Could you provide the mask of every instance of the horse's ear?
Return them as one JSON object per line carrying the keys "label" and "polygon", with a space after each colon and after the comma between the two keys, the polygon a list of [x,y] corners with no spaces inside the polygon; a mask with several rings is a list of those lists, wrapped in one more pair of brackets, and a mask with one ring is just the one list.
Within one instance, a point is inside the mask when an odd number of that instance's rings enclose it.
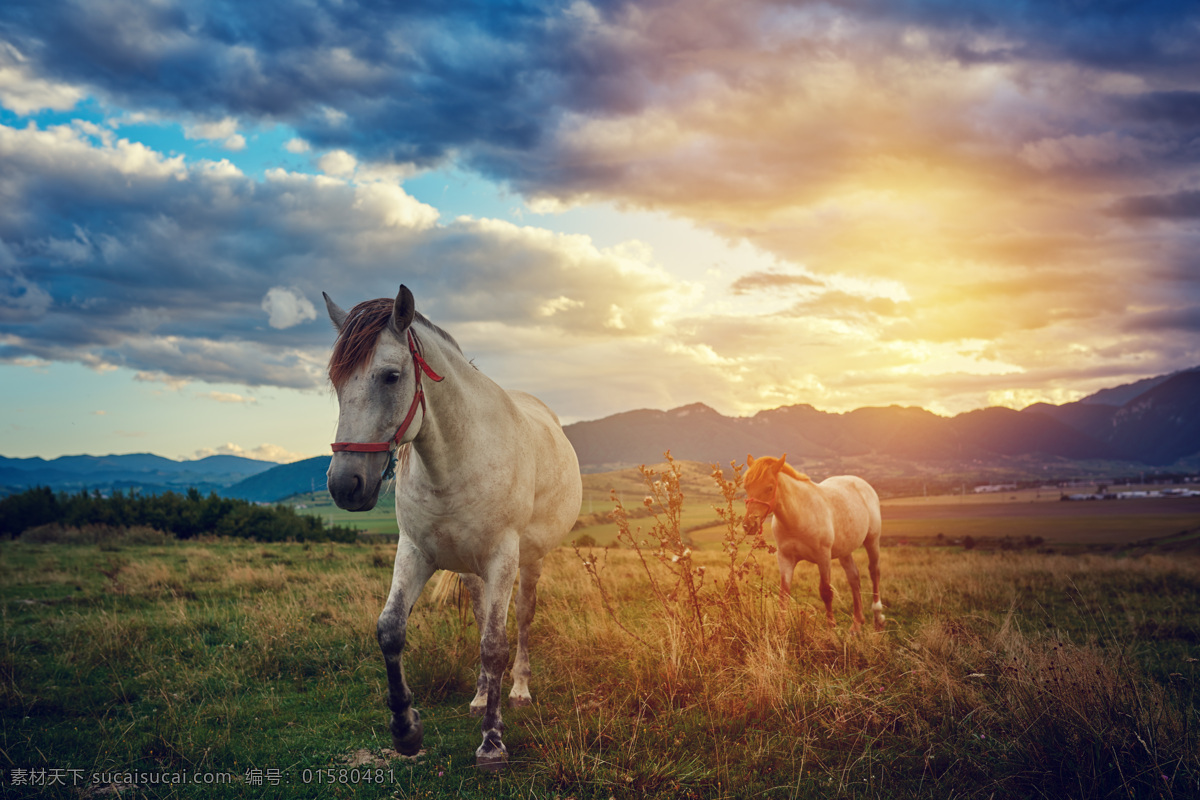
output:
{"label": "horse's ear", "polygon": [[750,454],[748,454],[746,460],[746,467],[749,468],[755,461],[754,457]]}
{"label": "horse's ear", "polygon": [[775,466],[775,472],[778,473],[782,470],[785,464],[786,454],[785,452],[778,460]]}
{"label": "horse's ear", "polygon": [[322,292],[326,305],[329,316],[336,330],[340,332],[344,326],[347,315],[347,312],[342,309],[331,299],[327,293]]}
{"label": "horse's ear", "polygon": [[408,329],[412,322],[415,314],[415,300],[413,294],[405,285],[401,285],[393,307],[393,312],[388,324],[397,335],[402,335]]}

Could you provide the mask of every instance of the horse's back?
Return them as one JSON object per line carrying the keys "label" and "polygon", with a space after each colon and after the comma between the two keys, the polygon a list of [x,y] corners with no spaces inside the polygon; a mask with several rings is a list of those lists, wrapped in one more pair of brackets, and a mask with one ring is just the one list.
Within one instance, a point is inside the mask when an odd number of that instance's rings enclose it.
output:
{"label": "horse's back", "polygon": [[818,484],[824,491],[841,518],[836,527],[858,540],[850,546],[858,547],[868,538],[879,536],[882,528],[880,505],[877,493],[869,483],[860,477],[851,475],[843,475],[830,477]]}

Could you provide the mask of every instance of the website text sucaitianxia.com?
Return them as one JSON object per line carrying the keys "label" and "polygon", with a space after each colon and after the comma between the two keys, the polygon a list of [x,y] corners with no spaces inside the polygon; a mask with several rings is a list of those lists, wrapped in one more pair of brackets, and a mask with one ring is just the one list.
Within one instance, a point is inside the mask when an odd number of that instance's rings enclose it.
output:
{"label": "website text sucaitianxia.com", "polygon": [[250,768],[240,773],[229,772],[120,770],[94,771],[71,768],[36,767],[8,769],[6,783],[11,786],[38,787],[71,786],[121,786],[135,787],[194,784],[203,785],[224,785],[239,782],[249,785],[314,784],[395,784],[396,776],[394,770],[378,768],[328,768],[289,770],[270,768]]}

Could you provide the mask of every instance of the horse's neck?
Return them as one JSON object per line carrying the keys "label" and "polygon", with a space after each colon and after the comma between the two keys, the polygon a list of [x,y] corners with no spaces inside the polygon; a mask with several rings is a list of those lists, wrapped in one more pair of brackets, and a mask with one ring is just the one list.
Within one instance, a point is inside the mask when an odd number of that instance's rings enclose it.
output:
{"label": "horse's neck", "polygon": [[419,433],[413,441],[413,447],[420,459],[420,468],[432,486],[447,486],[461,483],[471,465],[479,462],[478,456],[487,445],[489,423],[504,406],[513,406],[505,391],[472,366],[459,350],[441,338],[434,330],[418,329],[426,360],[431,368],[443,378],[439,383],[423,376],[422,386],[426,396],[425,410]]}
{"label": "horse's neck", "polygon": [[821,503],[821,488],[811,481],[794,478],[785,474],[779,474],[776,491],[777,501],[775,514],[778,519],[783,511],[782,520],[786,525],[799,529],[805,527],[809,512],[816,503]]}

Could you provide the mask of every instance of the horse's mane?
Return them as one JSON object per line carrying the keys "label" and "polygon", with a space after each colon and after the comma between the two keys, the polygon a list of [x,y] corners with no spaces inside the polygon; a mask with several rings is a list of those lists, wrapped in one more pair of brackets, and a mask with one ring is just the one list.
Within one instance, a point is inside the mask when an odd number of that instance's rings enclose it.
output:
{"label": "horse's mane", "polygon": [[[379,298],[359,303],[348,313],[329,360],[328,373],[333,386],[340,386],[356,371],[373,356],[380,335],[387,326],[394,308],[394,299]],[[451,344],[461,354],[461,349],[452,336],[417,311],[413,320]]]}
{"label": "horse's mane", "polygon": [[[773,457],[765,456],[755,460],[745,473],[744,482],[748,482],[762,477],[764,473],[774,470],[779,459]],[[780,471],[784,474],[799,480],[811,482],[811,478],[807,475],[798,471],[785,461]]]}

